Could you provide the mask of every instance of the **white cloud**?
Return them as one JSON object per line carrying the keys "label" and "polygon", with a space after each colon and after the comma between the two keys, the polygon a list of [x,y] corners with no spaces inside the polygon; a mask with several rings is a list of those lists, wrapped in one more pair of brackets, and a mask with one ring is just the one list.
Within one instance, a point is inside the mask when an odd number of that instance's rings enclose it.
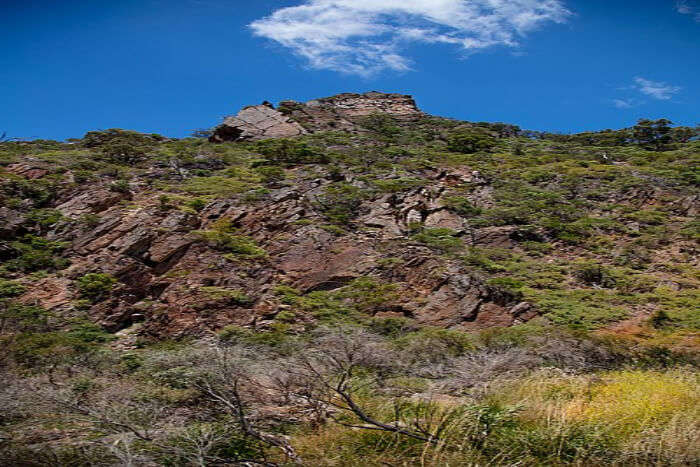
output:
{"label": "white cloud", "polygon": [[362,75],[367,75],[386,69],[398,71],[409,71],[411,62],[402,52],[402,46],[410,42],[453,45],[464,51],[475,51],[496,45],[517,47],[519,38],[549,22],[563,23],[570,14],[561,0],[305,0],[301,5],[277,9],[269,16],[255,21],[249,25],[256,35],[274,40],[307,60],[312,67]]}
{"label": "white cloud", "polygon": [[700,22],[700,2],[696,0],[680,0],[676,2],[676,9],[679,13],[692,16],[696,21]]}
{"label": "white cloud", "polygon": [[613,99],[613,105],[618,108],[623,109],[628,109],[633,107],[634,105],[633,101],[630,99]]}
{"label": "white cloud", "polygon": [[683,89],[680,87],[671,85],[667,83],[653,81],[639,77],[635,77],[636,88],[638,91],[655,99],[662,100],[668,100]]}

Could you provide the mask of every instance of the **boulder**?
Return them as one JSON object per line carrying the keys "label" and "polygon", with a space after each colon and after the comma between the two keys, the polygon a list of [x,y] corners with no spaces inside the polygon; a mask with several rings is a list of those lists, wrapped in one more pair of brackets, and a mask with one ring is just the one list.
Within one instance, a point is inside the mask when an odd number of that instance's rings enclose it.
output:
{"label": "boulder", "polygon": [[296,136],[307,133],[303,127],[278,111],[271,104],[265,103],[261,105],[245,107],[235,116],[226,118],[223,124],[216,128],[209,140],[213,142],[252,140],[270,138],[280,138]]}

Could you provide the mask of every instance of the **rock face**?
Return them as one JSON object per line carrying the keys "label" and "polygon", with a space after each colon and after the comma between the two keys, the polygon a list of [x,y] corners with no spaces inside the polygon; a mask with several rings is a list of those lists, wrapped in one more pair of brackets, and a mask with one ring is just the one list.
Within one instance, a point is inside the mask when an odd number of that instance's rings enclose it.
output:
{"label": "rock face", "polygon": [[267,102],[256,106],[246,107],[235,116],[226,118],[222,125],[216,128],[211,138],[213,142],[250,140],[290,137],[312,132],[331,130],[358,131],[358,119],[377,113],[387,114],[399,120],[411,120],[419,118],[423,115],[417,107],[413,97],[406,95],[370,92],[363,94],[346,93],[301,103],[293,101],[282,101],[277,109]]}
{"label": "rock face", "polygon": [[[464,221],[446,208],[442,201],[452,181],[472,177],[455,171],[425,171],[422,176],[434,180],[430,186],[384,195],[365,204],[355,222],[357,233],[339,236],[323,228],[325,220],[317,209],[316,196],[333,183],[332,177],[308,178],[305,167],[297,167],[288,176],[296,181],[271,189],[263,199],[253,203],[235,198],[214,200],[199,213],[163,209],[155,195],[135,190],[129,195],[111,191],[102,186],[84,187],[57,200],[56,207],[66,218],[76,219],[87,214],[99,215],[99,224],[88,227],[72,222],[56,225],[47,236],[70,244],[65,254],[72,264],[58,276],[45,279],[38,288],[33,288],[20,300],[41,305],[57,314],[70,314],[78,295],[73,280],[89,272],[109,273],[120,282],[109,298],[90,307],[90,317],[110,332],[118,332],[139,322],[141,334],[176,337],[205,334],[231,324],[264,329],[285,306],[274,290],[282,283],[303,293],[337,290],[359,278],[370,277],[397,286],[397,298],[377,312],[377,316],[409,317],[422,324],[451,328],[478,329],[493,326],[507,326],[533,318],[537,312],[516,297],[488,287],[474,272],[418,243],[407,247],[404,242],[410,235],[412,222],[424,222],[426,226],[450,228],[458,233],[465,230]],[[235,261],[196,236],[197,230],[206,230],[219,220],[229,220],[239,233],[254,239],[267,253],[266,257],[256,261]],[[0,213],[8,220],[6,229],[19,229],[23,220],[8,209]],[[245,292],[246,300],[231,300],[230,293]],[[463,240],[467,245],[472,238],[464,234]]]}
{"label": "rock face", "polygon": [[243,108],[236,116],[226,118],[223,124],[218,127],[211,139],[216,142],[287,137],[296,136],[307,132],[303,127],[278,111],[268,102],[260,105]]}

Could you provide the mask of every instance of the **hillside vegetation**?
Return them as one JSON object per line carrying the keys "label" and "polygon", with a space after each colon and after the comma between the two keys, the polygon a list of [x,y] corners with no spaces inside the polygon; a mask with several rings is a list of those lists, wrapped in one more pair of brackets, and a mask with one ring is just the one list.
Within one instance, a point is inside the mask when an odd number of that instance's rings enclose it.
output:
{"label": "hillside vegetation", "polygon": [[20,466],[188,465],[696,465],[700,460],[699,380],[700,272],[698,268],[700,153],[697,128],[675,127],[668,120],[642,120],[628,129],[566,135],[527,131],[502,123],[469,123],[424,115],[409,119],[379,112],[351,118],[340,131],[296,118],[308,132],[295,137],[223,142],[196,137],[177,139],[116,129],[92,132],[71,141],[0,141],[0,379],[0,464]]}

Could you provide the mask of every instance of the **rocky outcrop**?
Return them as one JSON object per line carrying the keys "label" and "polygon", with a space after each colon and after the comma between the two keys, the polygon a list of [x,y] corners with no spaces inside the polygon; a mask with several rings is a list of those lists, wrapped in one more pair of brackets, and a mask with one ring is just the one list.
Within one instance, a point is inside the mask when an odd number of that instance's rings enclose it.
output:
{"label": "rocky outcrop", "polygon": [[235,116],[229,117],[217,128],[210,139],[215,142],[276,138],[297,136],[307,132],[303,127],[278,111],[270,103],[263,103],[262,105],[250,106],[243,109]]}
{"label": "rocky outcrop", "polygon": [[210,140],[215,142],[249,140],[290,137],[319,131],[336,130],[354,131],[359,129],[358,119],[377,113],[387,114],[399,120],[414,120],[420,118],[422,114],[411,96],[398,94],[388,94],[376,92],[370,92],[363,94],[347,93],[301,103],[293,101],[282,101],[277,109],[267,102],[256,106],[246,107],[235,116],[226,118],[223,123],[216,128]]}
{"label": "rocky outcrop", "polygon": [[[469,329],[511,325],[535,317],[535,311],[517,298],[486,286],[484,280],[455,260],[441,256],[427,246],[409,242],[413,222],[423,222],[426,227],[450,228],[467,244],[473,240],[465,220],[445,207],[443,198],[455,180],[479,180],[472,172],[427,169],[423,176],[434,181],[429,185],[396,193],[388,193],[366,201],[354,223],[358,230],[341,236],[325,227],[316,199],[332,181],[332,177],[309,178],[301,166],[290,173],[290,181],[270,190],[262,200],[253,203],[235,198],[214,200],[199,212],[164,209],[148,190],[123,194],[98,186],[67,193],[66,198],[57,201],[56,208],[68,219],[77,219],[87,214],[96,214],[97,225],[63,224],[48,234],[50,238],[71,243],[65,254],[72,264],[57,277],[48,278],[21,298],[26,303],[37,303],[57,313],[70,314],[79,296],[73,281],[85,274],[95,272],[111,274],[120,282],[109,298],[90,307],[90,317],[112,333],[137,325],[141,334],[174,337],[212,332],[230,324],[263,328],[286,306],[273,291],[282,284],[306,293],[339,289],[359,278],[371,276],[397,287],[397,300],[375,312],[380,316],[403,316],[425,325]],[[268,254],[255,260],[238,260],[202,241],[195,231],[209,229],[219,220],[228,219],[239,234],[253,238]],[[509,232],[486,235],[481,241],[501,243],[501,236],[508,238]],[[3,217],[12,221],[14,213],[6,209]],[[20,229],[22,219],[8,223]],[[246,299],[233,300],[238,293]]]}
{"label": "rocky outcrop", "polygon": [[38,179],[43,177],[49,172],[45,168],[39,167],[30,163],[18,163],[9,165],[6,170],[9,172],[27,179]]}

